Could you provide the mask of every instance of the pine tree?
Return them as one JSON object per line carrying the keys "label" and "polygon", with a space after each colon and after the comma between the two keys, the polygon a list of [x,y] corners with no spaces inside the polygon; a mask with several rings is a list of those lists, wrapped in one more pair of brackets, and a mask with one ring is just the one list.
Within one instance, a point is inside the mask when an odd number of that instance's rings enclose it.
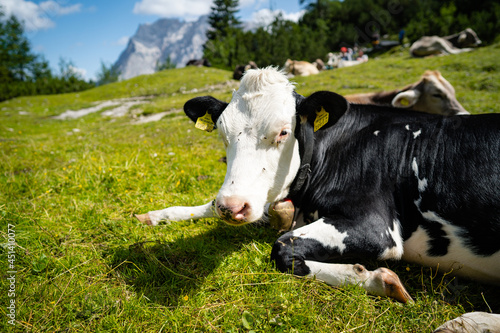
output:
{"label": "pine tree", "polygon": [[231,35],[234,29],[240,29],[241,22],[239,20],[236,16],[237,11],[238,13],[239,0],[214,0],[213,5],[211,8],[211,13],[208,20],[211,28],[207,33],[207,38],[210,40],[214,40],[220,38],[225,38]]}
{"label": "pine tree", "polygon": [[85,90],[94,86],[94,82],[86,82],[74,72],[74,67],[71,62],[65,63],[65,72],[61,71],[61,76],[57,77],[52,75],[48,62],[40,55],[33,53],[29,42],[27,38],[24,34],[24,29],[23,25],[16,17],[12,15],[8,18],[6,18],[0,5],[0,101],[19,96],[42,94],[48,94],[68,92]]}
{"label": "pine tree", "polygon": [[[15,80],[25,81],[30,76],[29,73],[30,65],[36,60],[36,56],[31,51],[29,42],[24,35],[24,29],[22,25],[15,16],[10,16],[6,21],[1,23],[0,32],[0,59],[3,66],[5,66],[8,71],[10,76]],[[0,20],[3,21],[4,14],[0,11]]]}
{"label": "pine tree", "polygon": [[208,40],[204,46],[204,57],[208,59],[214,66],[228,69],[232,69],[238,58],[238,39],[242,36],[241,23],[236,16],[238,10],[239,0],[215,0],[211,9],[212,11],[209,17],[210,28],[207,33]]}

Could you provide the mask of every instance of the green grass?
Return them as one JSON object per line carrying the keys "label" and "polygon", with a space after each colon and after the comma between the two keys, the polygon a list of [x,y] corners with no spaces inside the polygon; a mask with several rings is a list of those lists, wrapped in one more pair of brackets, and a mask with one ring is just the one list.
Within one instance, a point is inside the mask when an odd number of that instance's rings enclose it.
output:
{"label": "green grass", "polygon": [[[389,299],[369,296],[359,287],[333,288],[319,282],[278,273],[269,261],[270,248],[278,235],[276,231],[260,226],[231,227],[216,219],[180,222],[153,228],[139,224],[132,215],[175,205],[200,205],[215,197],[225,175],[225,165],[217,160],[225,155],[216,133],[199,132],[179,110],[190,97],[209,94],[228,101],[236,82],[230,82],[231,72],[213,69],[186,68],[166,71],[73,94],[19,98],[0,103],[0,208],[2,281],[0,332],[246,332],[427,332],[449,319],[471,310],[500,312],[500,291],[496,288],[439,274],[428,268],[395,262],[368,263],[370,268],[381,265],[396,270],[416,302],[403,306]],[[438,69],[456,87],[458,99],[472,113],[499,112],[498,98],[500,45],[496,44],[462,55],[421,59],[410,59],[405,51],[398,50],[360,66],[323,72],[315,77],[296,78],[298,92],[305,95],[317,90],[331,90],[344,94],[395,88],[416,81],[425,69]],[[67,110],[91,106],[95,101],[149,95],[150,104],[139,107],[145,115],[169,110],[172,114],[157,123],[130,125],[131,117],[112,119],[93,114],[75,120],[61,121],[50,118]],[[8,224],[15,225],[15,259],[16,281],[14,298],[8,296],[7,238]],[[9,325],[6,318],[7,305],[13,298],[16,302],[17,314],[15,326]]]}

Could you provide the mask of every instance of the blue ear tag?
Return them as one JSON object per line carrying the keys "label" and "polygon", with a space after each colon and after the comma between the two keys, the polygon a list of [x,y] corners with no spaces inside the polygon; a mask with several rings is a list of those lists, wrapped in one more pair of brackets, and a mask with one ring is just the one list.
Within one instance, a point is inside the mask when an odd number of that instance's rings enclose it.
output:
{"label": "blue ear tag", "polygon": [[322,106],[320,112],[316,112],[316,117],[314,123],[314,132],[315,132],[328,123],[329,118],[329,114]]}
{"label": "blue ear tag", "polygon": [[215,126],[213,121],[212,120],[211,116],[207,111],[205,115],[201,117],[198,118],[194,127],[208,132],[211,132],[214,128]]}

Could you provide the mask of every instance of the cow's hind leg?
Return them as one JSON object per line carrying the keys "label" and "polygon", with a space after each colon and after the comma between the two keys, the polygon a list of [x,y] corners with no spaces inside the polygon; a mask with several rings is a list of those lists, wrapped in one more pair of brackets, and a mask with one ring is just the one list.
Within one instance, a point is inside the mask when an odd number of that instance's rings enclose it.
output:
{"label": "cow's hind leg", "polygon": [[[340,232],[332,225],[325,223],[323,218],[313,223],[282,235],[273,246],[271,257],[276,263],[277,268],[283,272],[291,272],[295,275],[299,276],[314,277],[332,286],[358,285],[364,288],[369,294],[390,297],[404,303],[412,299],[398,277],[394,272],[386,268],[379,268],[373,271],[368,270],[361,264],[339,264],[333,263],[344,255],[355,256],[365,251],[365,247],[374,248],[375,244],[367,244],[365,239],[358,239],[358,244],[362,244],[363,248],[353,247],[357,233],[348,234]],[[376,259],[377,255],[371,255],[361,254],[368,259]],[[383,252],[382,246],[378,252]]]}

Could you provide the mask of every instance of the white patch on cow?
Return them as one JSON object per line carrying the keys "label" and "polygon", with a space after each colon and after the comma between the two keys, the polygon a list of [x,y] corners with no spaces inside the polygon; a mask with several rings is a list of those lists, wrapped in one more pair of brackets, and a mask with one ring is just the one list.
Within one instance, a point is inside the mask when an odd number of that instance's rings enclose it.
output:
{"label": "white patch on cow", "polygon": [[410,126],[407,124],[405,127],[406,130],[410,130]]}
{"label": "white patch on cow", "polygon": [[338,248],[340,255],[344,251],[346,247],[344,243],[345,238],[348,237],[347,232],[342,233],[337,230],[333,225],[325,223],[323,218],[322,218],[308,225],[302,227],[293,231],[293,236],[306,239],[312,239],[317,241],[325,247],[330,248]]}
{"label": "white patch on cow", "polygon": [[394,218],[393,223],[394,229],[389,229],[385,232],[390,235],[393,240],[396,244],[394,247],[386,249],[379,257],[380,260],[391,259],[400,259],[403,254],[403,240],[401,234],[400,220]]}
{"label": "white patch on cow", "polygon": [[421,129],[415,132],[413,132],[414,139],[416,139],[421,133]]}
{"label": "white patch on cow", "polygon": [[407,261],[416,263],[427,266],[438,267],[441,272],[452,272],[455,274],[485,282],[498,284],[498,276],[500,276],[500,265],[497,264],[500,262],[500,251],[490,256],[478,256],[474,254],[460,236],[462,230],[458,227],[448,224],[442,226],[442,230],[446,233],[446,236],[450,241],[447,254],[439,257],[428,255],[430,237],[420,225],[417,229],[404,243],[404,250],[403,259]]}
{"label": "white patch on cow", "polygon": [[426,178],[419,179],[419,170],[417,162],[415,157],[414,156],[412,163],[412,168],[418,181],[418,188],[420,192],[423,192],[427,188],[428,182]]}
{"label": "white patch on cow", "polygon": [[149,218],[152,225],[158,225],[162,221],[170,222],[175,221],[182,221],[192,219],[215,217],[217,216],[213,207],[213,202],[210,202],[204,205],[191,207],[184,207],[180,206],[170,207],[162,210],[152,211],[148,212]]}
{"label": "white patch on cow", "polygon": [[377,135],[381,132],[378,130],[376,130],[376,132],[375,130],[373,134],[376,136],[379,136]]}
{"label": "white patch on cow", "polygon": [[430,211],[426,211],[428,212],[421,212],[422,215],[426,220],[439,223],[443,225],[450,225],[451,223],[438,216],[437,213]]}

